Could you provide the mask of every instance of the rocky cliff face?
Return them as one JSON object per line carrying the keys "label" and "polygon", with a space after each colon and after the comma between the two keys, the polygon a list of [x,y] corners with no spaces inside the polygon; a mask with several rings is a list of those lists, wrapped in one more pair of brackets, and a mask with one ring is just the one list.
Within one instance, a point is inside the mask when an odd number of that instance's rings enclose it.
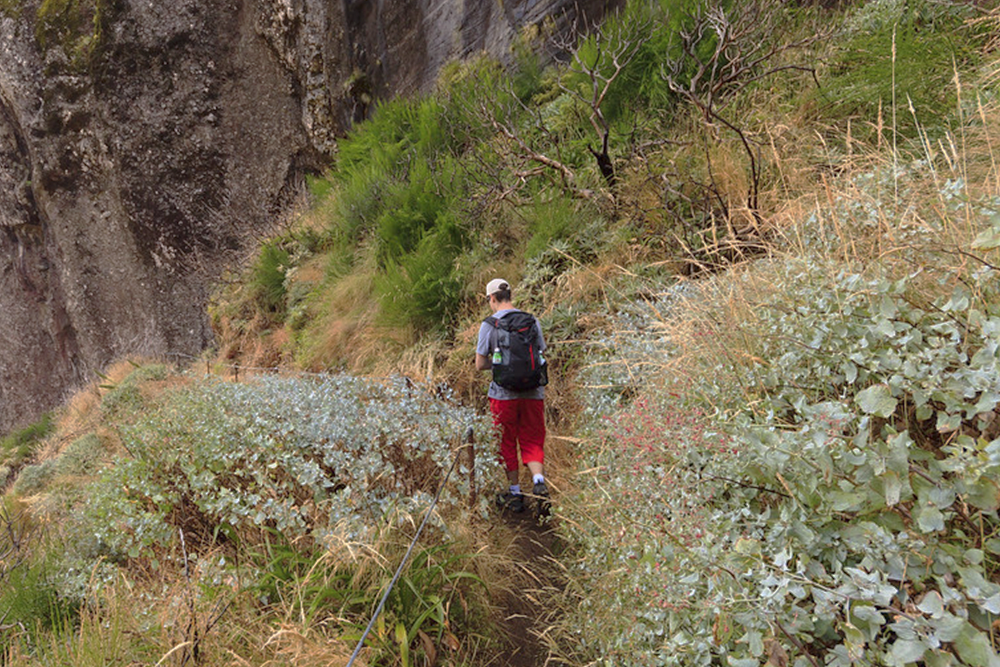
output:
{"label": "rocky cliff face", "polygon": [[44,3],[27,0],[0,6],[0,433],[32,420],[110,360],[128,354],[198,353],[212,339],[205,315],[206,296],[221,267],[248,248],[255,233],[269,226],[300,197],[302,173],[323,166],[332,156],[335,138],[366,113],[373,99],[428,88],[445,62],[484,50],[503,57],[522,28],[551,17],[558,31],[568,32],[582,13],[594,21],[615,2],[556,0],[177,0],[72,0]]}

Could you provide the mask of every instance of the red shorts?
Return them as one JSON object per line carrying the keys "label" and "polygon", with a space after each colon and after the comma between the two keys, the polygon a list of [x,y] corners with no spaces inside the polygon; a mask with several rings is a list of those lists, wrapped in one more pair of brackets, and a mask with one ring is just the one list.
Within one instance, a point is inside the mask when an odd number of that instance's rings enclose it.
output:
{"label": "red shorts", "polygon": [[523,463],[533,462],[544,463],[543,447],[546,434],[544,415],[544,399],[524,399],[500,400],[491,398],[489,401],[495,425],[501,428],[500,449],[500,459],[507,471],[518,470],[518,460],[517,453],[519,444]]}

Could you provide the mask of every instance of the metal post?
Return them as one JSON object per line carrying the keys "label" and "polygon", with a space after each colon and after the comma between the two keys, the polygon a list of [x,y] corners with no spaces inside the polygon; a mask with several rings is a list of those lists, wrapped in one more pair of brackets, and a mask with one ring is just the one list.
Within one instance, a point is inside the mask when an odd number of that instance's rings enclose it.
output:
{"label": "metal post", "polygon": [[466,436],[466,443],[467,463],[469,471],[470,505],[470,509],[474,509],[477,503],[476,473],[475,470],[475,440],[473,428],[471,426],[467,429]]}

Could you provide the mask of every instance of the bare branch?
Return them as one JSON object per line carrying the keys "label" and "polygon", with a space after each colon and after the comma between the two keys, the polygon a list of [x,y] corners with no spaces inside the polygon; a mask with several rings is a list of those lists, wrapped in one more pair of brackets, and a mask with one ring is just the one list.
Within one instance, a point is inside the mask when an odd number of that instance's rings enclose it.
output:
{"label": "bare branch", "polygon": [[532,160],[555,170],[561,174],[564,185],[568,187],[572,184],[575,179],[575,173],[562,163],[547,156],[531,148],[523,138],[518,135],[509,127],[501,123],[496,118],[491,118],[491,122],[494,128],[504,136],[518,145],[522,153]]}
{"label": "bare branch", "polygon": [[[756,221],[760,221],[759,192],[762,174],[753,140],[745,127],[724,116],[723,112],[740,91],[753,83],[786,71],[803,71],[815,74],[814,69],[804,65],[775,63],[775,59],[792,50],[804,48],[818,41],[820,36],[816,35],[794,42],[776,42],[776,11],[763,0],[753,2],[737,4],[729,10],[716,6],[700,9],[692,18],[692,26],[680,32],[680,48],[682,55],[660,71],[670,90],[695,107],[709,126],[721,125],[736,134],[750,163],[750,190],[747,196],[747,208]],[[699,50],[709,38],[714,38],[714,47],[709,55],[700,55]],[[683,76],[685,72],[691,73],[685,82]]]}

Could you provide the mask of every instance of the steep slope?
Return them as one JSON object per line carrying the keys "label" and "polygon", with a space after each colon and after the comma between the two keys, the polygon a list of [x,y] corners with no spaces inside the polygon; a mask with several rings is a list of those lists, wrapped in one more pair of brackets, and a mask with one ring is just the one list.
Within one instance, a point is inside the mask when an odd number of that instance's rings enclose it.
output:
{"label": "steep slope", "polygon": [[[227,259],[238,256],[251,242],[255,231],[275,223],[301,192],[301,175],[331,159],[334,138],[378,98],[427,88],[444,62],[483,49],[503,55],[520,29],[552,16],[555,30],[572,30],[580,9],[568,1],[489,3],[446,1],[390,3],[260,0],[182,0],[168,5],[127,0],[66,0],[62,2],[23,2],[0,9],[0,284],[0,432],[27,421],[60,399],[66,390],[114,358],[130,353],[198,352],[211,340],[204,313],[207,288]],[[609,3],[591,1],[582,7],[596,18]]]}

